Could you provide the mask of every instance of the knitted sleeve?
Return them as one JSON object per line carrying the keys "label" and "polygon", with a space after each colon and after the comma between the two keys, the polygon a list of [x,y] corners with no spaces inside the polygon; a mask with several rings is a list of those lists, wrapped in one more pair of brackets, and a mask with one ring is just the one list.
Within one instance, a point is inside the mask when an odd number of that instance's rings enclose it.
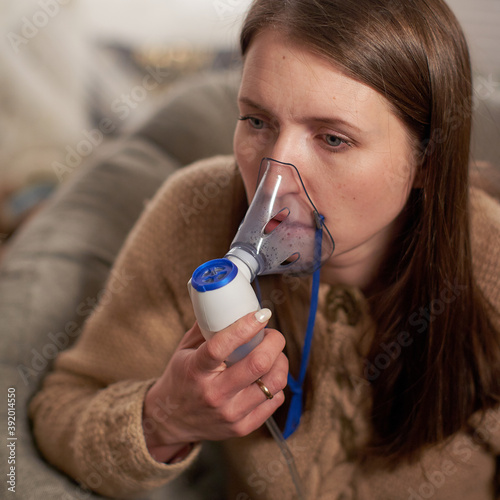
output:
{"label": "knitted sleeve", "polygon": [[[89,317],[75,346],[60,355],[56,360],[53,372],[46,377],[42,390],[33,399],[30,409],[37,444],[48,461],[89,488],[107,496],[123,498],[160,486],[174,478],[195,459],[199,446],[182,462],[171,465],[156,462],[149,454],[146,447],[142,422],[142,409],[145,394],[156,378],[160,376],[183,334],[192,326],[194,319],[186,285],[192,271],[205,260],[219,256],[226,248],[233,225],[226,220],[235,196],[241,197],[242,191],[234,189],[236,175],[232,158],[220,156],[183,169],[170,178],[147,207],[129,236],[116,262],[97,306]],[[164,419],[172,412],[182,411],[167,399],[159,402]],[[144,422],[145,431],[159,423]],[[211,229],[214,220],[222,223]],[[211,191],[203,189],[211,183]]]}

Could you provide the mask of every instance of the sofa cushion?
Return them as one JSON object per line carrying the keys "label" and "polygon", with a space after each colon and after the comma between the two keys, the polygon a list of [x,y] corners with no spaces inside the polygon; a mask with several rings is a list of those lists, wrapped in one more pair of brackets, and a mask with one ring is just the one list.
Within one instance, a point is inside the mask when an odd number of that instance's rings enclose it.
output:
{"label": "sofa cushion", "polygon": [[[104,294],[104,286],[114,260],[127,235],[148,201],[168,176],[175,170],[195,159],[231,151],[235,116],[235,89],[223,74],[215,76],[210,75],[178,86],[166,100],[156,115],[135,133],[102,146],[55,193],[45,206],[10,239],[0,267],[0,320],[1,336],[0,381],[5,396],[9,387],[16,389],[16,493],[23,499],[74,499],[99,497],[82,490],[69,479],[46,464],[38,454],[32,441],[26,409],[29,401],[58,352],[72,344],[78,336],[82,324]],[[200,498],[194,489],[188,493],[182,483],[168,485],[167,491],[174,492],[178,498]],[[206,473],[206,468],[202,467],[192,471],[200,485],[207,485],[200,476],[210,477],[208,492],[216,487],[213,482],[219,476]],[[4,445],[0,452],[0,460],[6,465],[9,451]],[[166,498],[164,493],[153,493],[149,498]],[[6,413],[2,412],[1,425],[6,429]],[[3,480],[1,490],[9,485]]]}

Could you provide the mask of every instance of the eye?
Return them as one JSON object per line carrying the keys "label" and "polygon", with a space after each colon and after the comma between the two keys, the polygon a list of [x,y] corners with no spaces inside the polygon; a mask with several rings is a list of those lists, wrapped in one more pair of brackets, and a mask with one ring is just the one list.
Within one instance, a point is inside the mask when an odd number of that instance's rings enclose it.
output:
{"label": "eye", "polygon": [[320,136],[323,146],[324,147],[331,152],[336,153],[344,152],[348,149],[354,145],[346,138],[340,136],[336,134],[328,134],[328,133]]}
{"label": "eye", "polygon": [[246,116],[240,116],[239,119],[241,121],[248,121],[251,127],[257,130],[264,128],[264,126],[265,122],[262,120],[258,118],[248,115]]}
{"label": "eye", "polygon": [[327,135],[326,134],[325,139],[326,142],[329,146],[338,148],[339,147],[346,143],[346,141],[345,141],[339,137],[334,135]]}

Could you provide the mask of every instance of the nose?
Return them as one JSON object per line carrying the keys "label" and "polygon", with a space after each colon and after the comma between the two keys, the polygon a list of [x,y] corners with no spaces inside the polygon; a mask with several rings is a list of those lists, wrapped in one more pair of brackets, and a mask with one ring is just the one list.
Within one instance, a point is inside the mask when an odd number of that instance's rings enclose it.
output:
{"label": "nose", "polygon": [[272,198],[281,197],[285,197],[288,195],[296,195],[302,193],[302,184],[300,175],[295,165],[291,163],[284,163],[272,158],[264,158],[261,164],[259,175],[259,182],[262,183],[262,189],[270,195],[272,193]]}
{"label": "nose", "polygon": [[300,131],[288,127],[286,128],[282,128],[276,135],[274,140],[269,148],[268,156],[282,163],[291,163],[295,165],[300,161],[302,155],[301,152],[303,139],[298,132]]}
{"label": "nose", "polygon": [[290,190],[290,192],[298,192],[302,191],[301,184],[305,179],[303,176],[307,177],[308,165],[308,152],[307,135],[300,125],[289,125],[283,126],[275,136],[274,140],[268,149],[268,157],[282,163],[293,165],[300,175],[300,177],[293,176],[296,180],[302,178],[298,186],[296,183]]}

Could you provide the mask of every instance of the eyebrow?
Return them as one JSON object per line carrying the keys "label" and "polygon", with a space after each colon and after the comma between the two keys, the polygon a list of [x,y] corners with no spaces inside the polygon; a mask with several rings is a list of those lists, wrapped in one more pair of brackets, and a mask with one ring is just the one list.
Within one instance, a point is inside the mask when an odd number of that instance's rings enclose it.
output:
{"label": "eyebrow", "polygon": [[[355,125],[341,118],[335,117],[308,116],[300,120],[302,122],[316,122],[334,125],[340,125],[350,129],[351,130],[356,133],[361,133],[361,129]],[[269,110],[263,106],[255,102],[251,98],[244,96],[238,97],[238,102],[242,103],[261,111],[267,114],[271,114]]]}

